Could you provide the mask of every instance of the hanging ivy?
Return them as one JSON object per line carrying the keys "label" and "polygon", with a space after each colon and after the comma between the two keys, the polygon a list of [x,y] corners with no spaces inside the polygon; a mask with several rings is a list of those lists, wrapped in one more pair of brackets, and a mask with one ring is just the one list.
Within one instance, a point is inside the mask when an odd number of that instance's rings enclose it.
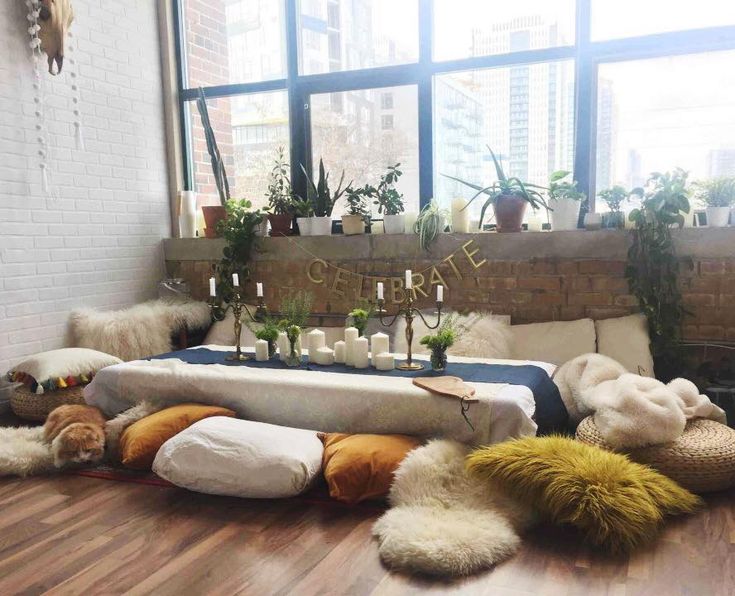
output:
{"label": "hanging ivy", "polygon": [[689,192],[687,185],[688,172],[678,168],[672,172],[652,174],[645,188],[637,188],[632,192],[642,198],[642,207],[630,213],[630,220],[636,224],[632,234],[632,244],[628,252],[626,275],[631,292],[638,300],[641,309],[647,318],[657,377],[665,381],[680,375],[685,365],[685,359],[681,343],[681,330],[683,319],[686,314],[678,284],[680,262],[675,253],[672,238],[673,226],[683,227],[684,215],[690,211]]}

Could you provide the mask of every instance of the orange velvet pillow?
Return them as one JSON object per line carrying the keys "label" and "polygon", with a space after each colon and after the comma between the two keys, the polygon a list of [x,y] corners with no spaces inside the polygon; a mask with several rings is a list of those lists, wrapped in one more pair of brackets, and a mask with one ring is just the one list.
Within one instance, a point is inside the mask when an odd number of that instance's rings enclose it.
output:
{"label": "orange velvet pillow", "polygon": [[323,472],[329,488],[330,496],[340,501],[352,504],[368,499],[382,497],[388,494],[395,470],[410,451],[421,445],[421,441],[413,437],[402,435],[391,435],[318,433],[325,447],[323,457]]}
{"label": "orange velvet pillow", "polygon": [[195,404],[180,404],[152,414],[133,423],[122,434],[120,440],[120,452],[123,465],[132,469],[149,470],[160,447],[168,440],[198,421],[209,417],[218,416],[236,417],[235,412],[224,407]]}

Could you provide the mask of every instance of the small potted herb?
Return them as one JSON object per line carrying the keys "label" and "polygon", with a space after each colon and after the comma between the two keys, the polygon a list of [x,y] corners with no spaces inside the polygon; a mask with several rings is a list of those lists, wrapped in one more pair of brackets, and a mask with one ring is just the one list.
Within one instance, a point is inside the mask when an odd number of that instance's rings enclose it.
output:
{"label": "small potted herb", "polygon": [[696,193],[695,195],[699,202],[705,205],[707,222],[708,226],[713,227],[727,227],[730,216],[730,211],[735,202],[735,177],[720,177],[709,180],[695,183]]}
{"label": "small potted herb", "polygon": [[308,236],[312,235],[312,220],[313,210],[312,203],[307,199],[294,198],[292,207],[296,220],[296,225],[298,229],[298,233],[302,236]]}
{"label": "small potted herb", "polygon": [[268,217],[271,227],[270,236],[290,236],[293,217],[293,209],[294,197],[289,175],[290,166],[285,160],[285,151],[283,147],[279,147],[277,151],[277,157],[271,171],[267,194],[270,213]]}
{"label": "small potted herb", "polygon": [[388,167],[386,173],[380,177],[380,181],[377,187],[367,186],[368,194],[374,199],[373,204],[378,205],[378,213],[384,215],[384,228],[386,234],[403,234],[405,231],[405,220],[403,195],[395,189],[395,184],[403,173],[399,169],[400,163]]}
{"label": "small potted herb", "polygon": [[622,204],[631,194],[623,186],[617,185],[609,189],[602,190],[598,193],[598,197],[607,205],[610,211],[606,214],[603,214],[603,227],[607,228],[620,229],[625,228],[625,218],[621,208]]}
{"label": "small potted herb", "polygon": [[343,233],[346,235],[353,235],[364,234],[366,225],[370,222],[371,216],[369,206],[366,198],[369,187],[355,188],[350,186],[345,190],[345,194],[348,208],[348,212],[342,216]]}
{"label": "small potted herb", "polygon": [[277,341],[280,329],[277,321],[270,316],[266,316],[262,322],[261,327],[254,332],[256,339],[263,340],[268,343],[268,352],[269,358],[273,358],[275,356],[277,349]]}
{"label": "small potted herb", "polygon": [[301,336],[303,328],[305,327],[311,312],[311,308],[313,301],[313,296],[310,292],[300,291],[289,295],[282,301],[281,308],[281,314],[282,318],[278,324],[279,329],[286,333],[289,343],[289,351],[284,360],[287,365],[292,367],[300,366],[302,361]]}
{"label": "small potted herb", "polygon": [[562,170],[551,173],[548,191],[552,229],[556,231],[569,231],[576,230],[578,226],[581,203],[585,198],[585,194],[578,190],[576,181],[571,179],[571,172]]}
{"label": "small potted herb", "polygon": [[360,306],[356,307],[349,313],[346,321],[347,325],[357,328],[360,337],[364,336],[366,331],[369,319],[373,312],[373,307],[366,301],[362,299]]}
{"label": "small potted herb", "polygon": [[418,234],[420,246],[424,250],[428,250],[440,233],[444,232],[449,216],[448,210],[442,209],[436,201],[432,200],[427,206],[423,208],[419,214],[414,227],[414,231]]}
{"label": "small potted herb", "polygon": [[319,167],[319,177],[316,183],[310,178],[303,165],[301,167],[306,177],[307,185],[307,199],[311,202],[313,210],[313,216],[310,223],[311,227],[311,235],[331,235],[332,225],[332,212],[335,204],[346,191],[350,184],[343,188],[343,184],[345,175],[343,171],[336,190],[332,193],[329,186],[329,173],[325,171],[323,160],[320,158]]}
{"label": "small potted herb", "polygon": [[458,322],[458,316],[455,312],[447,316],[438,328],[436,334],[424,336],[420,341],[421,345],[426,346],[431,352],[431,363],[433,371],[442,372],[446,369],[447,361],[446,351],[456,342],[460,335],[462,329]]}

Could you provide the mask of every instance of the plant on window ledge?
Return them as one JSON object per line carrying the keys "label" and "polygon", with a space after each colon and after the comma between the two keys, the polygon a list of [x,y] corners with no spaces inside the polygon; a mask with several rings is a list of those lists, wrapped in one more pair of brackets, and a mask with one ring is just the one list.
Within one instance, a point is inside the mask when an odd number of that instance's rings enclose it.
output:
{"label": "plant on window ledge", "polygon": [[380,181],[376,187],[366,185],[365,190],[368,196],[373,199],[373,204],[378,206],[378,213],[384,215],[384,225],[386,234],[392,234],[403,233],[405,230],[404,199],[402,194],[394,186],[403,173],[399,168],[401,163],[396,164],[388,167],[386,173],[381,176]]}
{"label": "plant on window ledge", "polygon": [[522,181],[517,177],[510,177],[504,172],[501,161],[497,158],[492,149],[488,146],[496,171],[497,181],[485,187],[445,174],[444,176],[472,188],[478,192],[469,201],[465,209],[481,195],[485,195],[488,197],[482,207],[479,225],[481,231],[487,210],[490,206],[494,206],[498,232],[520,232],[522,228],[522,223],[526,208],[529,203],[534,210],[542,208],[549,209],[542,193],[546,188],[541,186]]}
{"label": "plant on window ledge", "polygon": [[560,170],[552,173],[550,177],[548,192],[552,229],[556,231],[569,231],[578,229],[579,215],[582,201],[586,200],[586,195],[577,189],[577,182],[573,180],[571,172],[564,170]]}
{"label": "plant on window ledge", "polygon": [[270,180],[266,195],[268,199],[269,219],[271,226],[271,235],[290,235],[293,217],[294,203],[295,199],[289,175],[290,167],[285,158],[285,150],[280,146],[277,150],[277,156],[270,174]]}
{"label": "plant on window ledge", "polygon": [[369,187],[354,188],[349,185],[345,190],[345,194],[347,205],[347,213],[342,216],[343,231],[345,235],[363,234],[366,226],[370,223],[371,213],[367,199]]}
{"label": "plant on window ledge", "polygon": [[632,194],[620,185],[616,185],[611,188],[603,190],[598,193],[598,197],[607,205],[610,211],[609,214],[603,214],[603,227],[610,228],[624,228],[625,222],[621,207],[623,202]]}
{"label": "plant on window ledge", "polygon": [[631,292],[638,300],[641,309],[647,319],[657,377],[666,381],[680,375],[686,364],[680,340],[683,319],[686,314],[678,284],[680,263],[675,254],[671,232],[672,226],[684,226],[684,215],[690,212],[689,193],[687,186],[688,172],[678,168],[672,172],[652,174],[645,189],[634,189],[633,194],[643,195],[642,208],[631,211],[630,220],[635,224],[625,272]]}
{"label": "plant on window ledge", "polygon": [[335,192],[331,191],[329,185],[329,173],[325,171],[323,160],[320,158],[319,167],[319,175],[316,185],[302,164],[301,168],[307,180],[307,198],[312,206],[314,219],[311,223],[311,235],[327,235],[331,234],[331,229],[332,221],[331,217],[334,206],[350,186],[351,182],[343,188],[345,174],[343,169],[343,171]]}
{"label": "plant on window ledge", "polygon": [[707,223],[709,227],[727,227],[730,216],[730,209],[735,203],[735,177],[720,177],[709,180],[694,183],[696,190],[696,197],[700,203],[704,205],[706,209]]}
{"label": "plant on window ledge", "polygon": [[449,216],[448,210],[442,209],[436,201],[432,200],[429,204],[422,209],[417,218],[414,230],[418,236],[420,245],[423,250],[429,250],[431,245],[441,233],[445,230]]}

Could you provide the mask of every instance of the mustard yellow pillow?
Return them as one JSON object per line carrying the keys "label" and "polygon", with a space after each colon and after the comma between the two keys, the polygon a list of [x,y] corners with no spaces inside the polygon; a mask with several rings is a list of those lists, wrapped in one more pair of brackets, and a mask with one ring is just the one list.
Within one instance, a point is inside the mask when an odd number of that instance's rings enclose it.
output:
{"label": "mustard yellow pillow", "polygon": [[364,500],[386,496],[390,488],[395,470],[410,451],[421,445],[421,441],[413,437],[402,435],[391,435],[320,433],[319,436],[324,445],[323,463],[323,472],[329,488],[330,496],[340,501],[353,504]]}
{"label": "mustard yellow pillow", "polygon": [[219,416],[236,417],[235,412],[222,407],[196,404],[180,404],[157,412],[138,421],[129,426],[122,434],[120,440],[120,449],[122,464],[130,469],[149,470],[160,447],[168,440],[198,421],[210,417]]}

